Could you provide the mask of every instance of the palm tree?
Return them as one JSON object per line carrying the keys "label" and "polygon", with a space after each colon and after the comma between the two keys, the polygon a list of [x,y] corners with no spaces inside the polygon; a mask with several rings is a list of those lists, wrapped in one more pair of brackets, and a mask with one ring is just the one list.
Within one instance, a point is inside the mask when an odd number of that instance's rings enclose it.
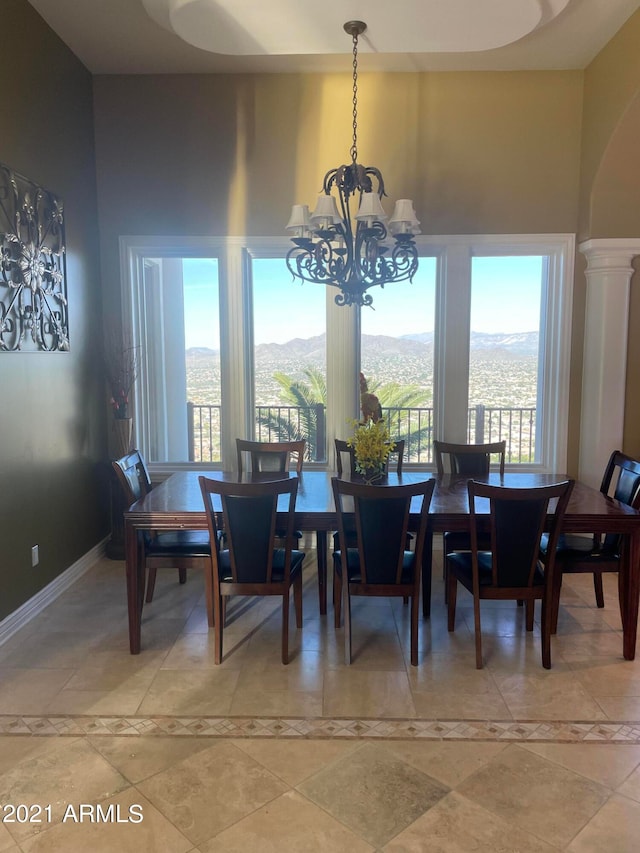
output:
{"label": "palm tree", "polygon": [[[282,403],[298,408],[300,412],[299,422],[295,423],[278,413],[276,407],[258,418],[258,423],[283,441],[307,439],[308,458],[317,459],[318,449],[322,454],[325,448],[319,447],[318,436],[320,428],[320,444],[324,444],[324,415],[327,397],[326,378],[318,368],[308,366],[303,369],[303,379],[295,379],[282,372],[274,372],[274,378],[280,386]],[[381,383],[378,379],[369,382],[369,389],[378,396],[391,435],[400,439],[404,438],[406,451],[409,458],[431,440],[431,423],[423,427],[408,410],[428,407],[432,393],[416,385],[404,385],[395,381]]]}
{"label": "palm tree", "polygon": [[267,410],[266,414],[258,416],[258,423],[282,441],[307,440],[307,459],[318,460],[318,450],[324,459],[324,447],[318,447],[318,434],[324,435],[324,412],[326,405],[326,381],[322,372],[316,367],[306,366],[302,372],[305,379],[295,380],[280,371],[273,374],[274,378],[281,388],[281,397],[284,404],[299,408],[299,418],[295,423],[281,414],[276,407]]}
{"label": "palm tree", "polygon": [[390,381],[384,384],[374,379],[369,384],[370,391],[377,395],[391,436],[404,439],[406,458],[411,459],[412,455],[419,457],[422,449],[433,440],[431,419],[425,426],[420,419],[420,412],[415,410],[429,409],[432,402],[432,392],[414,384],[402,384],[396,381]]}

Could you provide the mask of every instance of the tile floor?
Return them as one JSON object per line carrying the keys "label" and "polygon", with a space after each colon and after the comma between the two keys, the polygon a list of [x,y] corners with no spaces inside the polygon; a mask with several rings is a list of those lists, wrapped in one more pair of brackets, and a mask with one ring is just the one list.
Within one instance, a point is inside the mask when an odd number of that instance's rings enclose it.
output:
{"label": "tile floor", "polygon": [[277,602],[237,600],[230,606],[223,665],[213,665],[213,640],[207,629],[201,578],[194,572],[183,587],[172,570],[159,573],[154,601],[144,609],[141,655],[129,655],[123,564],[105,559],[0,648],[0,851],[201,853],[271,851],[275,853],[402,851],[571,851],[575,853],[629,853],[638,849],[640,833],[640,662],[624,662],[614,576],[606,578],[606,609],[596,610],[590,577],[566,579],[559,631],[552,645],[553,669],[545,672],[540,663],[539,633],[525,635],[522,610],[507,602],[483,607],[485,669],[475,670],[471,599],[461,591],[455,634],[447,634],[439,567],[434,570],[433,618],[420,626],[420,666],[408,666],[408,608],[385,600],[359,601],[353,607],[354,663],[343,666],[342,631],[334,631],[332,614],[319,618],[313,552],[308,552],[302,632],[291,631],[292,662],[280,665],[280,622]]}

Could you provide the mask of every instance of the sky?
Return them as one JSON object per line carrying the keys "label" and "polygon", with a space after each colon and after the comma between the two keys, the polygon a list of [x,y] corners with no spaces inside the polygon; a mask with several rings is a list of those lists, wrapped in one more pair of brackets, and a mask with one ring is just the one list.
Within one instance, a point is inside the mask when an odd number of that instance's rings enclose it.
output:
{"label": "sky", "polygon": [[[539,325],[542,267],[542,257],[511,256],[507,257],[477,257],[472,259],[472,286],[471,329],[478,332],[517,332],[538,331]],[[324,286],[293,281],[283,259],[258,259],[253,261],[254,319],[254,343],[284,343],[293,337],[291,324],[283,321],[283,305],[287,305],[287,315],[296,317],[296,336],[307,338],[324,333],[326,290]],[[434,331],[436,262],[434,258],[421,258],[413,283],[404,282],[371,289],[374,310],[362,309],[362,331],[366,334],[384,334],[396,336]],[[219,348],[218,303],[218,269],[216,259],[183,259],[186,347]]]}

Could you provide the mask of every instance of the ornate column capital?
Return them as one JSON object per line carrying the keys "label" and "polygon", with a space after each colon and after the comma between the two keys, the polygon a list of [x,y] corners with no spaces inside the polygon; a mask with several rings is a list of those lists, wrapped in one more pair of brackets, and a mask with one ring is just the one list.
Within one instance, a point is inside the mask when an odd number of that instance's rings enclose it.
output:
{"label": "ornate column capital", "polygon": [[633,272],[632,261],[635,256],[640,255],[640,238],[604,238],[600,239],[591,239],[580,243],[578,247],[587,260],[586,276],[591,278],[595,274],[617,273],[626,274],[630,277]]}

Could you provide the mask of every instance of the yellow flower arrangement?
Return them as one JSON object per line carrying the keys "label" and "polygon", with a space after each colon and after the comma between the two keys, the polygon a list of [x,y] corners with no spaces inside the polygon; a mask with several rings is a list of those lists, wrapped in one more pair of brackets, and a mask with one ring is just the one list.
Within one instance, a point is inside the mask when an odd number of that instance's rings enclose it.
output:
{"label": "yellow flower arrangement", "polygon": [[371,481],[383,474],[389,455],[395,449],[395,444],[391,439],[386,425],[383,420],[368,420],[364,424],[354,420],[350,423],[354,428],[354,435],[347,440],[347,444],[354,449],[356,471],[362,474],[366,480]]}

